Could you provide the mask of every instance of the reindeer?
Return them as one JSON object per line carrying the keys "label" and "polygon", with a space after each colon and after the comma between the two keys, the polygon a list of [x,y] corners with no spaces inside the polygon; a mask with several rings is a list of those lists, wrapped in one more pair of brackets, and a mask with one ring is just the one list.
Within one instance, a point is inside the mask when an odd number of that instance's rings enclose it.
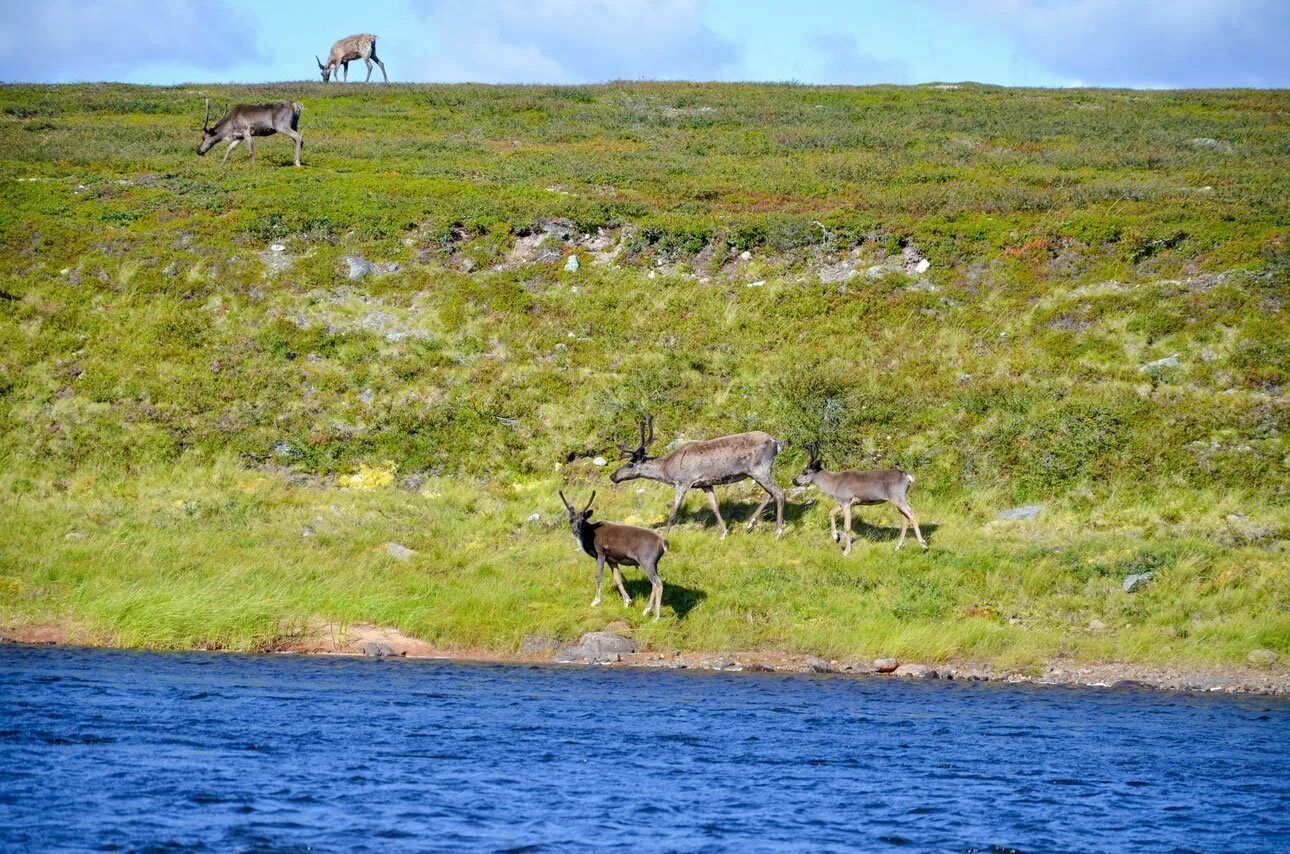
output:
{"label": "reindeer", "polygon": [[201,141],[197,150],[198,154],[204,156],[213,146],[222,141],[232,140],[220,163],[225,163],[230,153],[241,141],[245,140],[250,158],[254,162],[253,136],[266,136],[281,133],[293,139],[295,143],[294,166],[301,166],[300,157],[304,139],[297,129],[302,107],[299,103],[282,101],[262,104],[241,104],[233,106],[214,126],[209,126],[209,110],[210,100],[206,98],[206,112],[203,124]]}
{"label": "reindeer", "polygon": [[349,62],[360,58],[364,60],[367,70],[366,82],[370,82],[373,60],[380,67],[385,82],[389,83],[384,64],[376,55],[376,36],[369,34],[356,34],[338,40],[331,46],[328,63],[324,64],[316,55],[315,58],[321,73],[322,82],[327,83],[334,76],[339,77],[342,67],[346,83]]}
{"label": "reindeer", "polygon": [[618,483],[638,478],[645,478],[671,484],[675,490],[675,501],[665,530],[670,530],[687,492],[696,487],[707,493],[711,507],[724,539],[730,532],[721,515],[714,487],[751,478],[768,493],[748,521],[747,530],[752,530],[772,497],[776,503],[777,536],[783,536],[784,494],[775,481],[772,472],[774,460],[782,448],[780,443],[767,433],[759,431],[724,436],[712,440],[687,442],[663,457],[650,457],[647,450],[654,437],[652,414],[640,423],[640,444],[635,448],[618,445],[630,461],[611,475],[611,482]]}
{"label": "reindeer", "polygon": [[902,526],[896,551],[904,546],[908,526],[912,522],[918,542],[925,551],[928,547],[921,533],[916,516],[906,500],[907,492],[914,482],[914,477],[898,467],[889,469],[868,471],[848,470],[833,472],[823,470],[818,453],[818,441],[806,445],[811,457],[800,475],[793,479],[794,486],[804,487],[812,484],[839,503],[830,511],[830,522],[833,541],[839,542],[841,538],[836,526],[836,515],[843,512],[845,542],[843,554],[849,554],[852,546],[852,505],[877,505],[890,501],[902,515]]}
{"label": "reindeer", "polygon": [[595,498],[595,491],[581,512],[574,508],[560,490],[559,495],[566,509],[574,538],[585,552],[597,560],[596,592],[592,607],[601,604],[601,591],[604,567],[607,563],[612,571],[613,579],[622,597],[624,607],[630,606],[631,600],[623,585],[620,566],[640,566],[650,580],[652,590],[643,614],[648,615],[652,608],[655,620],[660,618],[663,586],[657,571],[658,562],[668,549],[667,541],[652,530],[609,522],[591,523],[591,505]]}

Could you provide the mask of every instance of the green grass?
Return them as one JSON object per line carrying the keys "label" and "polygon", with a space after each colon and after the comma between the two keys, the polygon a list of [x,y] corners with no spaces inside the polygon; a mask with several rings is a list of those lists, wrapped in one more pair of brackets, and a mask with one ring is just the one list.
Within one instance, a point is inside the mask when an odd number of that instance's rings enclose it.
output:
{"label": "green grass", "polygon": [[[827,538],[827,506],[797,496],[789,534],[715,537],[697,495],[662,570],[673,591],[658,625],[630,612],[640,637],[657,649],[753,648],[1031,664],[1053,657],[1215,665],[1240,661],[1255,646],[1290,652],[1288,375],[1290,371],[1290,128],[1287,93],[617,84],[596,87],[332,86],[262,87],[0,86],[0,537],[0,625],[67,624],[107,643],[261,649],[319,618],[386,624],[446,645],[512,650],[525,633],[575,634],[622,615],[617,603],[590,610],[593,567],[565,531],[555,489],[599,490],[601,518],[660,520],[671,491],[656,484],[612,486],[590,459],[631,436],[639,414],[655,412],[661,441],[765,428],[789,443],[777,473],[785,484],[803,462],[802,442],[821,436],[831,465],[905,465],[919,478],[910,499],[932,533],[932,552],[891,554],[891,508],[866,510],[866,539],[845,559]],[[289,97],[304,102],[305,169],[292,170],[287,140],[262,140],[256,164],[194,155],[203,96],[221,103]],[[504,264],[517,236],[556,218],[624,245],[616,263],[565,271],[561,262]],[[933,262],[922,278],[896,271],[826,283],[818,272],[841,261],[889,268],[908,244]],[[349,283],[342,258],[356,253],[399,270]],[[1049,509],[1030,523],[992,522],[998,509],[1035,500]],[[752,492],[726,489],[732,516],[751,511]],[[1125,595],[1124,576],[1155,571],[1149,587]],[[417,550],[406,564],[380,550],[390,540]],[[1172,355],[1178,366],[1142,367]]]}

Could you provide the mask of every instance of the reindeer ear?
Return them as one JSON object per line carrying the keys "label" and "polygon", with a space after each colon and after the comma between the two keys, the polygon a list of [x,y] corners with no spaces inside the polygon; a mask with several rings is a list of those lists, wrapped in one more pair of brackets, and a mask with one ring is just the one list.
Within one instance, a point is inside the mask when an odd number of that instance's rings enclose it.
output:
{"label": "reindeer ear", "polygon": [[595,511],[591,509],[586,509],[583,514],[583,519],[585,520],[590,519],[594,512]]}

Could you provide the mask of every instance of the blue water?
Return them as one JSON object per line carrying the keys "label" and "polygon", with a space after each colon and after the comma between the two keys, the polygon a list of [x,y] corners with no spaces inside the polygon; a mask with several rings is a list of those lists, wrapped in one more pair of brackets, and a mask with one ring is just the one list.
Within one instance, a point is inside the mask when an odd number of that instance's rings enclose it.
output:
{"label": "blue water", "polygon": [[1020,850],[1286,850],[1290,843],[1290,703],[1285,700],[878,679],[482,665],[438,662],[129,652],[0,646],[0,850],[188,847],[341,850],[566,848],[701,850],[853,849]]}

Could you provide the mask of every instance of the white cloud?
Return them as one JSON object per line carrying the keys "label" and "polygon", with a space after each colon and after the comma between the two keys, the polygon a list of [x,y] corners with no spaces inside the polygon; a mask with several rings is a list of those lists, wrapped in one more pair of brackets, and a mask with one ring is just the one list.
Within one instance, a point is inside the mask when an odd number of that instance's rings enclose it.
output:
{"label": "white cloud", "polygon": [[1283,0],[1007,0],[927,0],[944,14],[974,23],[979,29],[1000,33],[1009,38],[1017,52],[1050,69],[1096,85],[1190,87],[1199,86],[1290,86],[1290,3]]}
{"label": "white cloud", "polygon": [[4,2],[0,9],[0,81],[37,80],[47,81],[104,80],[139,68],[170,63],[211,70],[226,69],[246,60],[260,58],[255,21],[223,0],[100,0],[91,3],[72,0],[35,0],[31,2]]}
{"label": "white cloud", "polygon": [[700,0],[660,0],[648,4],[621,0],[546,0],[526,5],[500,0],[461,3],[450,0],[412,0],[412,6],[429,24],[440,50],[425,64],[419,77],[439,81],[584,83],[616,79],[718,79],[729,76],[737,56],[736,48],[705,24]]}
{"label": "white cloud", "polygon": [[820,61],[818,82],[829,84],[907,83],[912,75],[908,63],[898,60],[887,60],[879,59],[870,54],[861,52],[856,38],[846,33],[818,33],[811,36],[810,43],[818,52]]}

